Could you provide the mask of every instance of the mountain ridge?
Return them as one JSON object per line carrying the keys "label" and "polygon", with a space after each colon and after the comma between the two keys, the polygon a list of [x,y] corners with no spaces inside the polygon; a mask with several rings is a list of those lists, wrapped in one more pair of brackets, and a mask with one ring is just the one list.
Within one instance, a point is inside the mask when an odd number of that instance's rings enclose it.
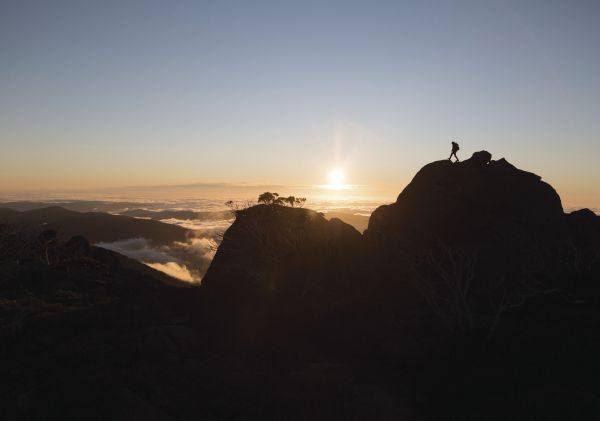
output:
{"label": "mountain ridge", "polygon": [[191,231],[175,225],[161,223],[157,221],[134,218],[126,216],[109,214],[101,212],[81,212],[68,210],[60,206],[48,206],[50,207],[39,208],[23,211],[18,211],[6,208],[0,208],[0,222],[12,224],[58,229],[59,235],[70,237],[81,234],[93,243],[104,242],[110,242],[140,237],[140,232],[146,238],[158,244],[166,244],[176,241],[184,241],[191,235]]}

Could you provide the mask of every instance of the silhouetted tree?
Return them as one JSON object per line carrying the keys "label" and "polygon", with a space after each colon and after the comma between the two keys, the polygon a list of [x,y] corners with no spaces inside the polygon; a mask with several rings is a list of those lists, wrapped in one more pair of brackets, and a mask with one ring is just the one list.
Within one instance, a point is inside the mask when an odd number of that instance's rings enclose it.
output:
{"label": "silhouetted tree", "polygon": [[51,263],[53,254],[55,254],[55,249],[58,241],[56,231],[48,229],[44,231],[38,236],[36,245],[38,250],[40,254],[40,258],[48,267]]}
{"label": "silhouetted tree", "polygon": [[277,193],[265,192],[258,196],[258,203],[263,203],[266,205],[276,204],[276,202],[279,198],[279,194]]}
{"label": "silhouetted tree", "polygon": [[249,200],[243,201],[236,201],[230,200],[224,203],[226,207],[227,207],[235,214],[239,211],[247,209],[255,205],[254,201]]}
{"label": "silhouetted tree", "polygon": [[287,203],[290,207],[294,207],[295,205],[295,197],[293,196],[289,196],[285,198],[284,199],[285,203]]}
{"label": "silhouetted tree", "polygon": [[298,198],[294,196],[280,197],[278,193],[265,192],[258,197],[258,203],[263,203],[267,205],[273,205],[296,207],[302,207],[306,201],[306,198]]}

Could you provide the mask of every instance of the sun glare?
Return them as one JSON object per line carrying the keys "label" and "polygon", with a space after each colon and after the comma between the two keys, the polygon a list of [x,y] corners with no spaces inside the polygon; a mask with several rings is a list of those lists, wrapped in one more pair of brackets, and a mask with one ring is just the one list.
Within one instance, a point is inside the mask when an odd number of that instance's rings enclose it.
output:
{"label": "sun glare", "polygon": [[340,189],[344,187],[344,181],[345,177],[344,173],[342,169],[337,168],[332,170],[331,170],[329,174],[329,186],[332,188],[336,189]]}

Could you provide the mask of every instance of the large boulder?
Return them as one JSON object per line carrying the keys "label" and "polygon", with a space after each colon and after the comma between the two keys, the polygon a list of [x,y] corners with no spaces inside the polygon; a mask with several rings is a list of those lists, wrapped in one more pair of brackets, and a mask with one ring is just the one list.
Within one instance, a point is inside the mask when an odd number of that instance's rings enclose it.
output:
{"label": "large boulder", "polygon": [[518,169],[503,159],[492,161],[490,152],[483,151],[474,153],[472,158],[462,162],[439,161],[428,164],[419,171],[393,204],[382,206],[373,212],[365,236],[374,273],[373,285],[397,307],[420,313],[425,307],[448,319],[448,323],[470,328],[477,323],[473,318],[474,309],[486,312],[491,318],[506,306],[522,301],[527,295],[550,288],[565,269],[564,258],[567,248],[569,233],[559,196],[552,187],[535,174]]}
{"label": "large boulder", "polygon": [[218,303],[216,318],[228,319],[249,335],[258,337],[276,324],[285,325],[286,330],[295,325],[303,324],[307,326],[339,308],[356,290],[361,264],[364,259],[361,234],[355,229],[336,218],[328,220],[321,214],[311,210],[272,205],[258,205],[238,212],[235,221],[227,231],[201,286],[209,302]]}
{"label": "large boulder", "polygon": [[567,262],[571,264],[571,268],[575,275],[573,279],[578,285],[587,289],[597,289],[598,278],[600,280],[600,217],[589,209],[581,209],[566,215],[567,224],[568,224],[571,236],[570,247]]}
{"label": "large boulder", "polygon": [[227,328],[255,338],[301,326],[306,330],[329,326],[338,332],[351,325],[347,338],[355,337],[360,330],[363,339],[351,345],[374,343],[387,355],[422,349],[422,341],[436,341],[448,332],[494,329],[501,315],[509,309],[519,307],[526,301],[562,288],[574,279],[573,273],[591,266],[582,279],[588,283],[598,271],[590,265],[598,254],[598,235],[589,233],[599,229],[598,218],[587,210],[565,217],[559,196],[552,187],[535,174],[518,169],[504,159],[494,160],[489,152],[480,151],[464,162],[437,161],[424,166],[400,194],[395,203],[379,207],[373,212],[364,235],[337,219],[327,220],[320,214],[311,210],[262,205],[239,211],[235,222],[227,232],[203,281],[202,288],[207,305],[215,308],[209,317],[220,328],[219,320],[228,323]]}
{"label": "large boulder", "polygon": [[484,151],[475,153],[471,159],[456,164],[446,160],[431,163],[422,168],[407,187],[403,190],[394,204],[380,207],[372,214],[367,233],[369,237],[382,236],[388,239],[420,243],[438,239],[447,242],[469,242],[486,243],[496,240],[489,234],[503,232],[509,227],[511,231],[527,232],[537,237],[556,236],[560,239],[564,233],[562,223],[564,216],[560,199],[554,189],[535,174],[519,170],[505,160],[490,161],[491,154]]}

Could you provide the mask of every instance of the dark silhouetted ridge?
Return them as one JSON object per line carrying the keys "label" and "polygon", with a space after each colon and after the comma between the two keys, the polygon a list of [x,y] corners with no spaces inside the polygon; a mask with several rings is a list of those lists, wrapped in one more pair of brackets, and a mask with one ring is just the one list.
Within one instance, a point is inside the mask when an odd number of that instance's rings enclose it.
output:
{"label": "dark silhouetted ridge", "polygon": [[139,237],[147,238],[157,244],[167,244],[177,241],[185,241],[190,233],[187,229],[178,226],[145,219],[138,219],[125,216],[96,212],[89,212],[83,213],[65,209],[59,206],[52,206],[20,212],[10,209],[0,208],[0,223],[26,226],[36,228],[49,228],[56,229],[59,235],[67,239],[76,235],[81,235],[87,238],[92,243],[116,241]]}
{"label": "dark silhouetted ridge", "polygon": [[337,219],[328,220],[321,214],[311,210],[273,205],[259,205],[238,212],[235,221],[226,233],[209,269],[202,282],[202,289],[221,309],[215,318],[224,318],[235,324],[231,329],[243,335],[247,332],[252,332],[253,340],[263,340],[270,335],[279,334],[289,331],[290,326],[309,325],[316,323],[345,302],[356,290],[354,280],[359,276],[363,259],[362,240],[360,233],[350,226]]}
{"label": "dark silhouetted ridge", "polygon": [[393,204],[380,207],[373,212],[365,235],[373,261],[382,279],[409,278],[416,276],[417,267],[441,265],[440,270],[448,270],[444,266],[457,264],[457,259],[468,266],[471,292],[491,295],[514,294],[519,287],[529,288],[531,283],[550,282],[566,270],[565,257],[568,253],[570,235],[559,196],[552,187],[535,174],[518,169],[503,159],[492,161],[490,153],[484,151],[473,154],[472,158],[462,162],[438,161],[427,165],[419,171]]}

